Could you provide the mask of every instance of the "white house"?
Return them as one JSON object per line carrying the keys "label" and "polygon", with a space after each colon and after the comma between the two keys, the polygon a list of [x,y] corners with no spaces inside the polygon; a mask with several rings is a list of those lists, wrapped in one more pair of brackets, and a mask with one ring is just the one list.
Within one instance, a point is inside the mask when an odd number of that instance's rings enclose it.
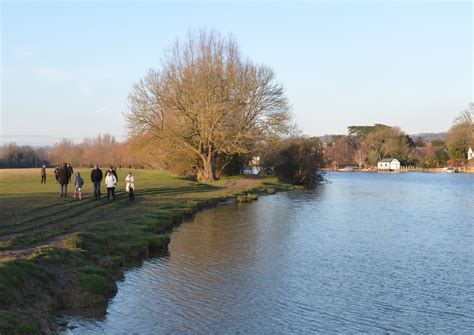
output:
{"label": "white house", "polygon": [[387,159],[383,159],[378,162],[378,170],[385,171],[390,171],[399,170],[400,168],[400,163],[397,159],[391,158],[385,158]]}
{"label": "white house", "polygon": [[242,169],[241,172],[242,174],[259,175],[262,170],[260,156],[255,156],[248,162],[248,166],[247,167]]}
{"label": "white house", "polygon": [[472,149],[472,147],[470,147],[468,151],[468,165],[471,169],[474,168],[474,153]]}

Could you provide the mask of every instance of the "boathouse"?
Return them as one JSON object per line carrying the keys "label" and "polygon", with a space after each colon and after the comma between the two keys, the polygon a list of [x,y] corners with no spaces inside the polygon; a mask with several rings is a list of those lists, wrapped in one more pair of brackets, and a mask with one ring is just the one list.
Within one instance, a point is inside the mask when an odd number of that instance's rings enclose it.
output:
{"label": "boathouse", "polygon": [[468,167],[470,168],[474,168],[474,153],[472,149],[472,147],[470,147],[468,151]]}
{"label": "boathouse", "polygon": [[400,168],[400,163],[397,159],[393,158],[385,158],[387,159],[383,159],[378,162],[378,170],[383,171],[392,171],[399,170]]}

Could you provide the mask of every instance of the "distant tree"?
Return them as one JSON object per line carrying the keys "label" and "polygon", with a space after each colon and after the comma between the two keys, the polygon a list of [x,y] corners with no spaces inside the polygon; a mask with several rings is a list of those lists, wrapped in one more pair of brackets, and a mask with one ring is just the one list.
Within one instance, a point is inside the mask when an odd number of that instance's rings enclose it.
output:
{"label": "distant tree", "polygon": [[333,143],[331,159],[336,162],[341,163],[345,162],[346,163],[352,163],[354,158],[354,154],[356,149],[356,146],[353,140],[348,136],[342,136]]}
{"label": "distant tree", "polygon": [[48,158],[48,148],[44,147],[34,148],[37,158],[37,162],[38,166],[40,166],[44,165],[49,166],[50,164]]}
{"label": "distant tree", "polygon": [[418,155],[417,160],[420,165],[425,168],[436,168],[441,166],[445,166],[449,159],[449,155],[447,149],[443,147],[437,146],[433,146],[429,143],[424,149],[422,155]]}
{"label": "distant tree", "polygon": [[405,135],[405,141],[408,147],[411,148],[415,148],[416,146],[415,140],[414,142],[413,140],[409,135]]}
{"label": "distant tree", "polygon": [[49,151],[49,159],[52,163],[57,165],[61,164],[65,162],[70,163],[74,166],[79,166],[82,162],[82,152],[83,152],[81,147],[76,145],[69,139],[62,139],[59,143],[55,144]]}
{"label": "distant tree", "polygon": [[373,154],[368,154],[372,164],[376,161],[391,156],[395,158],[402,159],[407,156],[407,152],[408,144],[405,135],[398,127],[393,127],[383,126],[370,132],[366,139],[364,140],[364,144],[368,146]]}
{"label": "distant tree", "polygon": [[361,142],[356,144],[356,148],[354,151],[354,160],[357,164],[359,168],[363,167],[369,157],[369,154],[370,150],[368,146],[365,142]]}
{"label": "distant tree", "polygon": [[444,148],[438,148],[436,149],[435,150],[435,156],[437,161],[439,165],[445,165],[448,161],[450,158],[448,153],[446,149]]}
{"label": "distant tree", "polygon": [[432,140],[430,144],[432,145],[430,146],[437,147],[443,147],[445,146],[445,142],[443,140],[439,139],[435,139],[433,140]]}
{"label": "distant tree", "polygon": [[425,147],[426,145],[426,144],[423,139],[424,138],[422,138],[418,136],[418,138],[417,136],[414,143],[415,145],[415,147]]}
{"label": "distant tree", "polygon": [[19,168],[36,167],[40,166],[44,164],[49,165],[45,152],[45,148],[39,148],[35,149],[30,146],[19,146],[14,143],[10,143],[0,147],[0,167],[7,168]]}
{"label": "distant tree", "polygon": [[122,144],[121,149],[122,149],[123,165],[145,166],[149,167],[165,169],[171,170],[174,174],[181,175],[186,175],[185,173],[181,173],[182,171],[173,170],[171,164],[166,158],[166,148],[163,147],[152,134],[143,134],[137,135],[128,138],[126,142]]}
{"label": "distant tree", "polygon": [[349,126],[348,129],[348,135],[360,141],[364,140],[368,135],[370,132],[374,130],[375,126]]}
{"label": "distant tree", "polygon": [[254,64],[240,56],[237,44],[232,37],[226,38],[216,32],[202,31],[196,34],[190,34],[184,43],[177,42],[164,61],[161,70],[150,70],[147,76],[135,84],[129,98],[130,110],[127,116],[130,133],[134,135],[152,134],[166,151],[170,160],[179,158],[189,164],[188,170],[195,170],[198,179],[203,182],[208,182],[216,179],[235,154],[246,154],[252,151],[255,145],[269,137],[282,135],[288,131],[290,117],[289,106],[282,87],[276,82],[273,70],[266,66]]}
{"label": "distant tree", "polygon": [[425,168],[436,168],[439,166],[435,155],[432,154],[427,156],[422,164],[422,167]]}
{"label": "distant tree", "polygon": [[93,138],[85,138],[81,144],[81,147],[83,151],[82,163],[89,166],[93,165],[98,164],[102,166],[115,165],[126,165],[122,163],[121,150],[121,144],[116,141],[115,137],[109,134],[100,134]]}
{"label": "distant tree", "polygon": [[[362,167],[368,160],[372,161],[370,158],[375,155],[370,155],[371,148],[367,141],[365,141],[371,132],[387,126],[386,125],[376,124],[372,126],[348,126],[348,136],[351,140],[352,144],[352,161],[356,162],[359,167]],[[374,158],[375,163],[378,158]]]}
{"label": "distant tree", "polygon": [[467,152],[469,148],[474,142],[474,103],[471,103],[468,109],[460,113],[456,118],[453,124],[446,137],[446,144],[451,158],[461,160],[467,158]]}
{"label": "distant tree", "polygon": [[333,135],[331,136],[332,144],[333,145],[342,138],[346,136],[344,135],[336,134],[338,135]]}

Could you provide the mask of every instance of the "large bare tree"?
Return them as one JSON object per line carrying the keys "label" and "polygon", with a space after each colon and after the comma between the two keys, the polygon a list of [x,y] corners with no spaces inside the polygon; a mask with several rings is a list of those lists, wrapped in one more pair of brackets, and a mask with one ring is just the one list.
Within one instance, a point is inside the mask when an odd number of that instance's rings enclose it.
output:
{"label": "large bare tree", "polygon": [[[200,181],[207,182],[217,179],[231,155],[249,153],[255,144],[269,137],[287,132],[290,118],[289,105],[282,86],[275,82],[275,74],[271,68],[263,65],[257,65],[243,58],[234,39],[220,34],[214,31],[200,31],[196,33],[190,33],[183,45],[178,40],[165,58],[161,68],[150,70],[146,76],[133,86],[133,90],[129,97],[130,110],[127,116],[130,132],[134,134],[150,133],[166,148],[170,158],[181,157],[192,165]],[[220,163],[216,166],[217,159]]]}

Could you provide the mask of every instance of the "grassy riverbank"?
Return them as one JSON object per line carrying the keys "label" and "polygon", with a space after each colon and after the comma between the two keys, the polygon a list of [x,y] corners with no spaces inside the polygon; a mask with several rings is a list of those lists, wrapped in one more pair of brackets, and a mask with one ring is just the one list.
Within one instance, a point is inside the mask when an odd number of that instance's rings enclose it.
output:
{"label": "grassy riverbank", "polygon": [[84,200],[72,200],[72,185],[68,199],[59,198],[59,186],[55,182],[52,170],[48,171],[47,185],[40,185],[39,169],[19,170],[0,170],[0,334],[31,334],[50,331],[52,312],[61,308],[98,306],[106,303],[107,299],[116,292],[115,280],[120,274],[120,270],[125,263],[146,257],[151,253],[166,252],[169,241],[168,233],[187,216],[191,215],[203,207],[211,206],[224,199],[252,190],[262,190],[266,187],[286,187],[273,178],[245,178],[237,177],[227,178],[211,184],[202,184],[173,177],[166,172],[153,170],[133,170],[136,180],[136,203],[130,203],[124,189],[125,170],[118,171],[117,201],[94,200],[89,176],[90,170],[79,170],[86,181],[84,188]]}

